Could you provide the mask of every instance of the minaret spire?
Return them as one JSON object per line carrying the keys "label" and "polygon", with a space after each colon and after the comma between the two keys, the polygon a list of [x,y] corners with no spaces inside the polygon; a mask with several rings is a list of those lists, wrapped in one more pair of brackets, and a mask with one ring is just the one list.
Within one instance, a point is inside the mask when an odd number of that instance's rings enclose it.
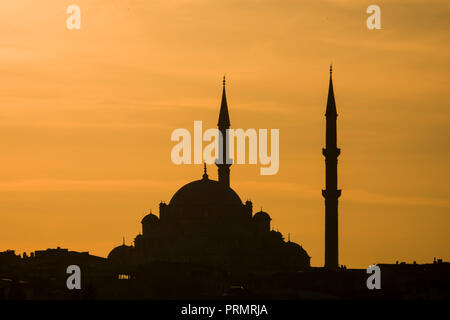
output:
{"label": "minaret spire", "polygon": [[202,179],[208,179],[207,169],[206,164],[206,162],[204,162],[204,173],[202,177],[204,178]]}
{"label": "minaret spire", "polygon": [[337,132],[336,128],[337,116],[332,79],[332,67],[330,64],[330,75],[328,95],[326,110],[326,147],[321,151],[325,157],[326,167],[326,189],[322,190],[322,194],[325,199],[325,268],[330,269],[336,269],[339,267],[338,256],[338,199],[342,193],[337,187],[337,159],[340,154],[340,150],[337,146]]}
{"label": "minaret spire", "polygon": [[227,101],[226,94],[226,79],[224,75],[222,83],[223,83],[222,99],[219,116],[218,123],[219,128],[221,127],[219,126],[224,126],[228,128],[230,127],[230,121],[229,117]]}
{"label": "minaret spire", "polygon": [[219,145],[219,158],[216,164],[218,167],[218,178],[219,182],[228,187],[230,186],[230,171],[231,161],[227,160],[228,152],[227,154],[228,144],[228,133],[227,131],[230,127],[230,120],[228,110],[225,85],[226,87],[226,80],[224,75],[222,82],[223,86],[221,106],[220,109],[218,123],[218,128],[221,133],[223,138]]}
{"label": "minaret spire", "polygon": [[326,113],[325,115],[328,116],[328,115],[333,116],[337,116],[335,101],[334,94],[332,78],[332,74],[333,70],[332,69],[332,65],[330,65],[330,72],[329,87],[327,104]]}

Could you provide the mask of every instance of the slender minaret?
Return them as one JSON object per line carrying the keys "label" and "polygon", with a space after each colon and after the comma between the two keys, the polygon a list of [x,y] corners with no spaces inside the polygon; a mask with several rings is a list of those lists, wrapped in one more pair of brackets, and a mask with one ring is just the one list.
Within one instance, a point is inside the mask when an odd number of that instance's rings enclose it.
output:
{"label": "slender minaret", "polygon": [[227,103],[225,87],[226,81],[224,75],[223,82],[223,89],[221,105],[218,122],[218,128],[222,135],[223,139],[222,143],[219,143],[219,159],[223,159],[222,163],[216,163],[218,170],[218,181],[228,187],[230,187],[230,170],[231,162],[226,160],[227,156],[228,136],[227,131],[230,127],[230,122]]}
{"label": "slender minaret", "polygon": [[338,258],[338,199],[342,192],[337,187],[337,159],[340,154],[340,150],[337,146],[336,127],[337,116],[332,79],[332,66],[330,66],[330,76],[328,97],[326,111],[326,147],[321,151],[325,157],[326,169],[326,189],[322,190],[322,194],[325,199],[325,268],[330,269],[338,269],[339,265]]}

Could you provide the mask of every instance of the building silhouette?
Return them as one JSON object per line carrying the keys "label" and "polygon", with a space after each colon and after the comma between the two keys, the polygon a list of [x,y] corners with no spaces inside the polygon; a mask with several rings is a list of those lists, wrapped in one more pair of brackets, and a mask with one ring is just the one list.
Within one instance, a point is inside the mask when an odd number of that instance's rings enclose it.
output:
{"label": "building silhouette", "polygon": [[[310,257],[301,246],[289,240],[285,241],[281,233],[271,229],[271,218],[268,213],[261,211],[253,213],[253,206],[251,201],[242,202],[241,198],[230,186],[230,163],[226,161],[216,161],[218,169],[218,181],[209,178],[205,165],[202,178],[189,183],[182,187],[174,194],[169,203],[161,202],[159,206],[159,217],[151,212],[142,219],[142,233],[135,237],[134,246],[122,245],[113,249],[108,257],[111,261],[123,266],[136,265],[158,261],[182,263],[192,263],[216,266],[229,270],[248,270],[271,271],[291,269],[296,270],[304,270],[310,267]],[[220,143],[219,159],[224,159],[227,154],[228,139],[226,130],[230,127],[230,121],[224,78],[221,104],[218,122],[218,127],[223,137],[223,143]]]}
{"label": "building silhouette", "polygon": [[[341,191],[337,187],[337,158],[340,152],[336,142],[336,121],[337,115],[330,67],[330,79],[326,115],[326,146],[323,150],[326,162],[326,189],[322,191],[325,199],[325,267],[311,267],[309,256],[301,246],[289,240],[285,241],[280,233],[271,229],[271,216],[262,210],[253,214],[253,207],[250,201],[242,202],[239,196],[230,186],[230,163],[218,163],[218,181],[210,179],[205,166],[202,178],[185,185],[175,193],[169,203],[160,202],[159,217],[151,212],[142,219],[142,233],[135,237],[134,245],[122,244],[111,251],[107,259],[58,247],[54,249],[38,250],[21,256],[11,249],[0,253],[0,300],[43,299],[208,299],[229,299],[233,300],[250,299],[319,299],[386,300],[399,299],[422,300],[437,299],[446,300],[450,299],[450,263],[436,258],[433,263],[424,264],[400,262],[393,264],[379,264],[382,276],[382,290],[368,290],[366,283],[368,276],[366,269],[338,268],[338,199]],[[66,283],[68,275],[66,271],[69,265],[78,265],[82,271],[81,290],[68,290]],[[218,127],[224,133],[230,124],[224,80]],[[221,148],[224,155],[229,140],[225,139]]]}
{"label": "building silhouette", "polygon": [[330,72],[329,89],[326,110],[326,147],[321,150],[325,157],[326,169],[326,189],[322,190],[322,194],[325,199],[325,268],[330,269],[336,269],[339,267],[338,256],[338,199],[342,193],[337,187],[337,159],[340,154],[340,150],[337,146],[337,131],[336,126],[337,118],[337,114],[332,81],[332,66],[330,66]]}

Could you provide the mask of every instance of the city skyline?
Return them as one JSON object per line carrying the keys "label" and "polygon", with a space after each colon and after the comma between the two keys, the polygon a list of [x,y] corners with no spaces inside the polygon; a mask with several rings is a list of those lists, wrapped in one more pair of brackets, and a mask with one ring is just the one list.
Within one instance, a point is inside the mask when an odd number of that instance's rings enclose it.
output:
{"label": "city skyline", "polygon": [[[334,88],[338,110],[338,141],[343,153],[339,158],[339,188],[345,190],[339,202],[339,262],[351,267],[366,267],[371,264],[401,261],[424,263],[438,257],[448,261],[449,188],[448,152],[445,148],[450,119],[448,107],[449,51],[444,39],[448,28],[445,15],[448,9],[443,1],[434,1],[427,5],[413,1],[403,5],[381,2],[383,29],[370,31],[365,28],[365,6],[352,3],[352,7],[339,1],[323,1],[331,9],[325,12],[315,4],[276,6],[269,1],[263,1],[257,10],[245,3],[239,6],[234,2],[221,6],[203,1],[185,1],[180,4],[156,2],[152,5],[127,1],[108,6],[101,2],[78,1],[84,18],[81,31],[68,31],[65,27],[65,7],[49,0],[41,5],[8,3],[2,13],[0,27],[10,30],[0,48],[2,75],[0,79],[0,128],[4,147],[1,157],[0,206],[3,222],[0,226],[0,250],[31,251],[59,246],[104,256],[125,237],[129,244],[138,230],[136,223],[151,209],[156,210],[160,200],[168,200],[174,191],[203,172],[201,165],[175,166],[170,160],[170,133],[177,128],[191,126],[193,120],[202,120],[210,129],[216,126],[216,112],[220,104],[220,81],[223,74],[227,75],[227,91],[233,128],[280,128],[280,169],[278,175],[262,177],[258,166],[234,165],[232,186],[243,198],[250,197],[256,210],[263,206],[276,221],[275,228],[302,244],[311,256],[311,266],[322,266],[324,262],[324,212],[321,191],[325,186],[325,171],[321,150],[325,143],[325,111],[328,87],[328,65],[333,62]],[[431,27],[422,29],[404,17],[418,16]],[[293,29],[299,37],[282,38]],[[272,28],[262,28],[270,15]],[[215,172],[215,166],[208,166],[208,172]],[[235,23],[225,24],[227,16]]]}

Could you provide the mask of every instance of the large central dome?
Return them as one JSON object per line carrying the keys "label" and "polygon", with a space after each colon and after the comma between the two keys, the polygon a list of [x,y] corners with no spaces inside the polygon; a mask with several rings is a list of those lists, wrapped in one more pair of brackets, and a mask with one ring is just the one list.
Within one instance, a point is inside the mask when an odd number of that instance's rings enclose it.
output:
{"label": "large central dome", "polygon": [[235,191],[228,187],[217,181],[211,180],[204,176],[204,178],[187,184],[178,190],[174,195],[170,201],[170,206],[191,205],[243,205],[241,200]]}

